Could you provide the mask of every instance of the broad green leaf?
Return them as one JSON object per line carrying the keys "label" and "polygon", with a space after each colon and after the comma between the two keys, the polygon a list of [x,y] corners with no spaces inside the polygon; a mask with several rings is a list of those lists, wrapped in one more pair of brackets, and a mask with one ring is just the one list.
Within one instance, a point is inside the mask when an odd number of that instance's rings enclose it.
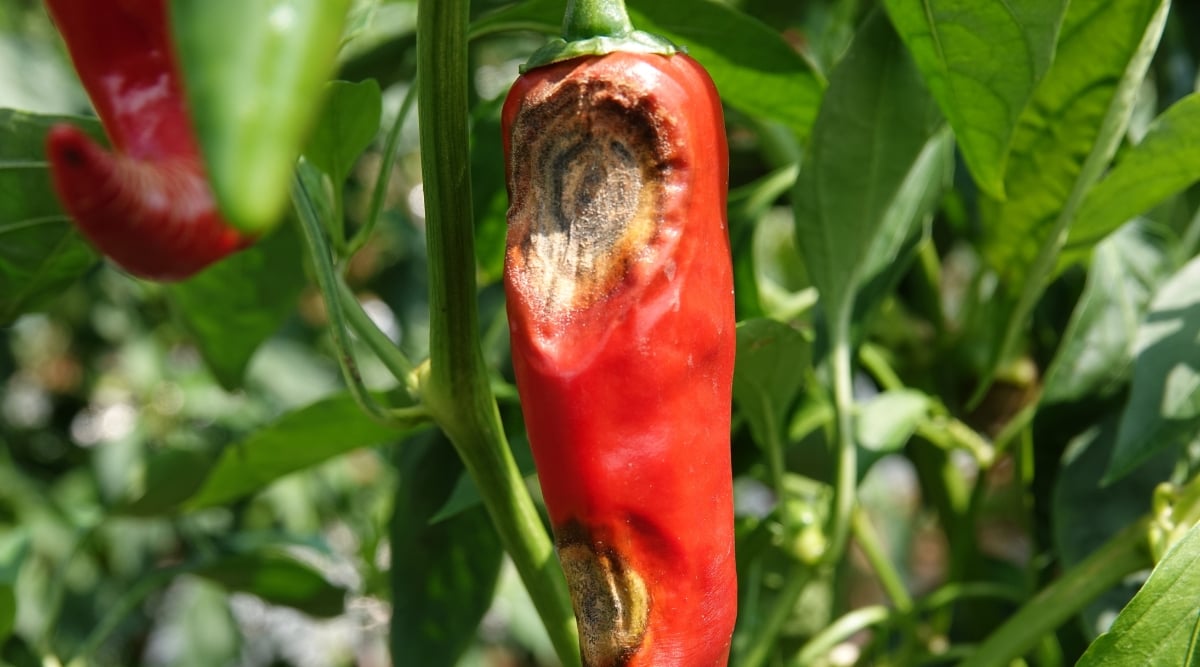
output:
{"label": "broad green leaf", "polygon": [[782,456],[782,449],[787,440],[783,431],[790,409],[811,369],[811,343],[801,332],[786,324],[770,319],[760,318],[741,322],[737,328],[737,351],[734,378],[734,402],[739,412],[746,418],[753,438],[764,451],[776,450],[771,456]]}
{"label": "broad green leaf", "polygon": [[507,239],[507,220],[508,198],[506,187],[503,142],[500,120],[500,113],[504,95],[494,100],[477,105],[472,111],[471,128],[471,179],[476,238],[475,250],[481,286],[496,283],[502,279]]}
{"label": "broad green leaf", "polygon": [[[803,274],[802,266],[795,250],[791,216],[774,207],[777,201],[792,188],[799,170],[798,165],[793,164],[774,171],[752,182],[729,191],[728,208],[728,221],[734,273],[735,309],[739,319],[769,315],[782,321],[789,320],[816,302],[815,288],[807,290],[811,295],[799,310],[790,305],[796,298],[794,291],[768,278],[767,274]],[[773,295],[766,295],[767,290],[777,291],[776,302],[782,302],[789,315],[781,316],[776,308],[768,309],[767,303]],[[770,223],[779,230],[774,234],[778,242],[759,243],[759,236]],[[767,261],[759,263],[760,248]],[[793,272],[788,269],[794,266],[801,270]],[[800,280],[807,283],[806,276]]]}
{"label": "broad green leaf", "polygon": [[400,439],[406,431],[420,425],[416,422],[404,428],[380,424],[366,415],[348,395],[337,395],[285,415],[274,423],[260,429],[241,441],[227,446],[201,488],[185,505],[186,510],[218,505],[257,491],[281,477],[355,449],[388,443]]}
{"label": "broad green leaf", "polygon": [[[346,72],[344,68],[378,50],[413,35],[416,29],[417,11],[416,2],[389,2],[382,4],[373,1],[368,11],[352,9],[347,22],[343,47],[339,55],[339,73],[345,77]],[[351,75],[350,80],[360,80]]]}
{"label": "broad green leaf", "polygon": [[[742,305],[743,295],[738,293],[740,277],[742,284],[749,282],[757,295],[757,301],[765,316],[781,321],[793,321],[807,314],[818,301],[818,296],[796,246],[795,221],[790,208],[776,207],[766,211],[754,221],[749,231],[750,239],[742,241],[741,252],[734,253],[735,283],[735,295],[738,305]],[[737,229],[731,219],[731,233]]]}
{"label": "broad green leaf", "polygon": [[[1050,509],[1054,548],[1064,568],[1074,567],[1131,524],[1150,510],[1155,487],[1170,478],[1175,457],[1167,453],[1153,457],[1120,481],[1106,486],[1101,480],[1116,443],[1119,413],[1106,411],[1107,416],[1094,426],[1071,440],[1062,457],[1062,464],[1054,481]],[[1085,634],[1091,639],[1106,630],[1113,617],[1129,600],[1137,590],[1136,584],[1122,584],[1102,595],[1087,606],[1081,614]]]}
{"label": "broad green leaf", "polygon": [[241,629],[233,615],[228,593],[218,585],[199,578],[193,578],[185,582],[177,582],[155,609],[155,623],[158,628],[173,628],[173,641],[166,646],[160,646],[156,652],[157,660],[172,667],[207,667],[237,664],[244,648]]}
{"label": "broad green leaf", "polygon": [[1078,667],[1125,667],[1131,665],[1173,665],[1193,667],[1200,661],[1200,607],[1197,603],[1197,593],[1200,589],[1200,526],[1194,526],[1176,546],[1169,551],[1131,602],[1117,617],[1110,631],[1095,640],[1077,664]]}
{"label": "broad green leaf", "polygon": [[1063,15],[1068,4],[1066,0],[1008,0],[1004,2],[969,0],[929,0],[919,3],[906,0],[885,0],[885,7],[954,132],[964,161],[981,188],[996,199],[1003,199],[1005,165],[1018,118],[1031,97],[1038,82],[1049,68]]}
{"label": "broad green leaf", "polygon": [[1053,65],[1040,82],[1014,133],[1004,182],[1008,200],[1002,202],[985,196],[979,203],[984,235],[983,256],[1000,277],[1000,300],[1012,311],[1004,334],[991,354],[993,367],[1015,352],[1038,298],[1055,268],[1058,254],[1085,193],[1101,176],[1126,130],[1136,93],[1156,49],[1169,10],[1168,0],[1132,0],[1115,4],[1105,0],[1075,0],[1069,5]]}
{"label": "broad green leaf", "polygon": [[[925,89],[915,68],[882,12],[876,12],[862,27],[846,55],[832,73],[830,84],[813,129],[809,152],[794,190],[797,242],[811,278],[818,289],[825,312],[832,320],[853,304],[855,292],[864,280],[869,252],[889,221],[889,214],[941,120],[936,105]],[[890,218],[908,225],[913,221]]]}
{"label": "broad green leaf", "polygon": [[18,530],[0,535],[0,645],[4,644],[14,628],[17,612],[16,586],[18,573],[28,553],[30,544],[28,533]]}
{"label": "broad green leaf", "polygon": [[359,83],[334,81],[327,84],[326,101],[321,115],[304,152],[306,159],[329,176],[334,184],[341,184],[346,180],[359,156],[372,142],[379,130],[382,107],[382,96],[378,82],[370,79]]}
{"label": "broad green leaf", "polygon": [[405,661],[429,667],[453,667],[473,639],[478,626],[492,599],[503,558],[501,543],[482,505],[433,524],[431,519],[450,494],[464,469],[452,444],[439,432],[430,432],[404,443],[397,451],[398,480],[390,532],[392,597],[391,640],[394,655],[405,655]]}
{"label": "broad green leaf", "polygon": [[200,489],[215,463],[217,458],[212,454],[201,450],[177,448],[166,448],[152,454],[147,462],[141,492],[127,502],[115,508],[114,513],[136,516],[151,516],[167,514],[177,508]]}
{"label": "broad green leaf", "polygon": [[1148,313],[1137,332],[1134,345],[1135,359],[1130,397],[1123,413],[1116,447],[1107,472],[1107,481],[1115,481],[1158,452],[1189,441],[1200,424],[1200,258],[1195,258],[1171,277],[1155,294]]}
{"label": "broad green leaf", "polygon": [[855,298],[856,322],[861,322],[864,315],[895,290],[895,286],[907,271],[920,243],[928,238],[934,212],[945,190],[952,185],[954,169],[954,147],[953,136],[949,129],[944,129],[932,136],[914,162],[909,173],[901,184],[867,252],[863,268],[863,279]]}
{"label": "broad green leaf", "polygon": [[[430,524],[444,521],[474,507],[482,505],[482,497],[478,488],[472,477],[464,471],[459,477],[454,487],[443,504],[429,520]],[[527,437],[524,433],[510,433],[507,438],[517,467],[531,494],[540,493],[536,476],[536,467]],[[510,419],[504,423],[511,423]]]}
{"label": "broad green leaf", "polygon": [[294,227],[290,225],[276,231],[250,248],[226,258],[186,281],[169,286],[167,293],[176,313],[187,330],[219,383],[229,391],[240,387],[246,367],[260,344],[276,332],[294,311],[301,292],[306,284],[302,259],[303,251]]}
{"label": "broad green leaf", "polygon": [[1058,352],[1046,373],[1042,398],[1047,403],[1082,400],[1091,396],[1102,397],[1111,395],[1128,381],[1134,360],[1133,346],[1136,333],[1154,292],[1173,268],[1165,235],[1145,220],[1136,220],[1125,225],[1097,246],[1085,286],[1062,337]]}
{"label": "broad green leaf", "polygon": [[227,220],[236,227],[251,232],[261,232],[281,221],[288,203],[290,182],[297,159],[320,110],[323,88],[333,71],[350,0],[171,0],[172,26],[191,111],[215,195]]}
{"label": "broad green leaf", "polygon": [[331,583],[315,568],[277,547],[265,547],[253,552],[224,555],[191,571],[191,573],[217,583],[230,590],[253,594],[270,603],[293,608],[315,617],[334,617],[344,612],[347,590]]}
{"label": "broad green leaf", "polygon": [[881,393],[869,400],[858,403],[855,424],[856,442],[866,449],[878,453],[892,452],[902,448],[921,423],[928,418],[931,406],[931,398],[922,392],[911,389],[897,389]]}
{"label": "broad green leaf", "polygon": [[1060,265],[1086,258],[1086,253],[1105,236],[1131,218],[1146,211],[1200,179],[1200,92],[1186,97],[1173,105],[1152,122],[1139,144],[1124,152],[1120,161],[1088,194],[1081,205],[1077,219],[1071,230]]}
{"label": "broad green leaf", "polygon": [[45,134],[54,123],[67,122],[86,130],[94,139],[103,141],[103,134],[96,120],[76,117],[36,115],[0,108],[0,327],[8,324],[24,313],[38,308],[62,293],[63,289],[80,278],[97,260],[96,254],[77,232],[60,206],[53,188],[45,153]]}
{"label": "broad green leaf", "polygon": [[[628,6],[635,28],[662,35],[682,46],[705,67],[714,81],[724,101],[733,107],[748,114],[781,122],[800,138],[808,136],[821,98],[823,81],[812,65],[796,52],[776,31],[727,5],[710,0],[629,0]],[[528,29],[557,35],[561,28],[564,4],[561,0],[528,0],[482,17],[471,26],[471,35],[475,37],[506,29]]]}
{"label": "broad green leaf", "polygon": [[17,611],[17,603],[14,585],[4,584],[0,584],[0,644],[3,644],[11,634],[14,627]]}
{"label": "broad green leaf", "polygon": [[800,139],[808,137],[821,102],[824,82],[813,66],[775,32],[763,24],[725,5],[709,0],[633,0],[630,4],[630,14],[637,28],[664,35],[682,46],[709,71],[723,99],[732,106],[748,114],[784,123]]}

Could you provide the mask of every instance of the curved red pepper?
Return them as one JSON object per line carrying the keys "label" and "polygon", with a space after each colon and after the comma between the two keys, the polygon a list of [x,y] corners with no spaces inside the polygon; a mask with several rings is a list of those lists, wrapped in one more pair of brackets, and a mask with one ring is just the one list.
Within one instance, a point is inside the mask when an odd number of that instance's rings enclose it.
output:
{"label": "curved red pepper", "polygon": [[187,110],[178,66],[170,41],[167,0],[46,0],[46,5],[67,46],[72,61],[116,152],[111,154],[78,129],[69,125],[56,125],[47,136],[47,148],[56,192],[79,229],[97,248],[132,274],[158,280],[179,280],[254,241],[230,228],[221,218],[208,183]]}
{"label": "curved red pepper", "polygon": [[510,204],[505,278],[514,367],[535,462],[579,624],[584,663],[590,667],[713,667],[726,664],[736,609],[729,429],[735,337],[730,250],[726,226],[727,150],[719,97],[707,73],[689,56],[619,53],[568,60],[530,70],[514,84],[502,112]]}

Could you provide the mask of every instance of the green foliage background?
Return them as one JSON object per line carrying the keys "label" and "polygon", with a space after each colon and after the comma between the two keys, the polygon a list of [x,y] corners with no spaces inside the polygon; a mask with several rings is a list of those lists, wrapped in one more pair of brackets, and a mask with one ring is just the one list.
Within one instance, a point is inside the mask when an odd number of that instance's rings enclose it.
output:
{"label": "green foliage background", "polygon": [[[738,520],[739,618],[731,665],[1004,665],[1019,657],[1034,665],[1190,664],[1197,659],[1200,461],[1200,102],[1196,95],[1200,8],[1184,1],[894,0],[629,0],[634,23],[680,42],[711,72],[725,103],[731,151],[729,214],[739,323],[733,442]],[[177,286],[138,282],[97,258],[56,205],[40,146],[47,127],[64,117],[102,135],[38,2],[0,0],[0,665],[388,665],[554,665],[560,658],[461,461],[380,341],[416,361],[430,355],[430,273],[448,269],[427,253],[418,120],[404,102],[415,87],[417,2],[356,0],[348,19],[341,53],[300,171],[316,219],[346,223],[331,237],[348,298],[362,305],[348,344],[366,395],[349,392],[299,213],[254,247]],[[518,471],[536,498],[536,482],[509,368],[501,279],[506,212],[498,105],[523,60],[560,24],[562,1],[472,2],[470,40],[470,165],[481,349]],[[386,424],[360,409],[365,400],[389,407]]]}

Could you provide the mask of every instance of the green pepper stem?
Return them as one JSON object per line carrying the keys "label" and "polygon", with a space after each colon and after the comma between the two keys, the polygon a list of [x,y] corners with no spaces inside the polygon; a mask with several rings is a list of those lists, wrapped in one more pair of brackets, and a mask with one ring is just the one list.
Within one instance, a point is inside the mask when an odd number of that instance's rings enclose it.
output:
{"label": "green pepper stem", "polygon": [[622,37],[633,31],[633,27],[627,12],[624,0],[568,0],[563,26],[563,36],[568,41],[573,41],[601,36]]}
{"label": "green pepper stem", "polygon": [[648,54],[671,55],[683,50],[662,36],[634,29],[623,0],[568,0],[563,26],[563,37],[553,39],[531,56],[530,60],[521,67],[521,72],[553,63],[583,56],[601,56],[618,51]]}

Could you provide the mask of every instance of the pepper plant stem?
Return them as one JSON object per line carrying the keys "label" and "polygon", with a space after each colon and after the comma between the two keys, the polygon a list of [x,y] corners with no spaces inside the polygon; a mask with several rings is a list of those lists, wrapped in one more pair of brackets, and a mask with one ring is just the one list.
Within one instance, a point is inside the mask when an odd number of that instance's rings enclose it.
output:
{"label": "pepper plant stem", "polygon": [[1147,540],[1151,519],[1146,517],[1128,526],[1085,560],[1069,570],[1059,579],[1024,604],[1020,610],[992,633],[960,667],[1002,667],[1034,649],[1042,637],[1065,622],[1091,601],[1130,574],[1153,564]]}
{"label": "pepper plant stem", "polygon": [[356,403],[371,417],[383,423],[395,423],[383,407],[376,402],[364,384],[351,348],[340,294],[337,288],[338,281],[328,245],[323,236],[324,229],[311,197],[302,179],[297,176],[293,181],[292,196],[305,246],[311,260],[317,283],[324,299],[329,320],[329,330],[347,386]]}
{"label": "pepper plant stem", "polygon": [[760,667],[766,665],[777,645],[776,641],[804,590],[812,579],[814,571],[811,565],[796,560],[788,567],[783,586],[778,592],[766,617],[759,626],[753,637],[748,643],[748,648],[741,660],[736,663],[741,667]]}
{"label": "pepper plant stem", "polygon": [[430,358],[420,377],[421,397],[458,452],[479,489],[488,512],[531,597],[562,663],[568,667],[581,664],[574,619],[565,582],[550,540],[512,456],[505,437],[480,346],[472,212],[469,174],[467,48],[468,0],[418,0],[417,82],[423,183],[430,276]]}
{"label": "pepper plant stem", "polygon": [[344,281],[339,279],[337,285],[341,303],[348,325],[367,345],[394,377],[408,388],[411,394],[411,387],[407,386],[411,380],[414,367],[411,361],[379,328],[367,314],[351,290]]}
{"label": "pepper plant stem", "polygon": [[857,481],[857,455],[854,437],[854,413],[852,357],[850,337],[853,299],[844,299],[831,330],[832,348],[830,357],[834,405],[836,417],[836,464],[834,484],[834,497],[827,532],[827,546],[822,560],[825,565],[832,565],[839,562],[846,546],[855,505]]}
{"label": "pepper plant stem", "polygon": [[385,139],[380,170],[373,188],[366,218],[351,240],[346,255],[351,256],[365,245],[382,214],[392,170],[395,162],[397,146],[402,129],[414,103],[417,88],[415,84],[408,90]]}
{"label": "pepper plant stem", "polygon": [[801,667],[813,664],[840,643],[863,629],[885,622],[894,615],[894,611],[882,606],[870,606],[853,610],[835,621],[821,632],[810,639],[789,663],[789,667]]}
{"label": "pepper plant stem", "polygon": [[898,611],[905,615],[913,610],[914,604],[901,575],[892,563],[867,515],[862,509],[858,508],[853,514],[852,527],[856,541],[875,572],[880,584]]}

